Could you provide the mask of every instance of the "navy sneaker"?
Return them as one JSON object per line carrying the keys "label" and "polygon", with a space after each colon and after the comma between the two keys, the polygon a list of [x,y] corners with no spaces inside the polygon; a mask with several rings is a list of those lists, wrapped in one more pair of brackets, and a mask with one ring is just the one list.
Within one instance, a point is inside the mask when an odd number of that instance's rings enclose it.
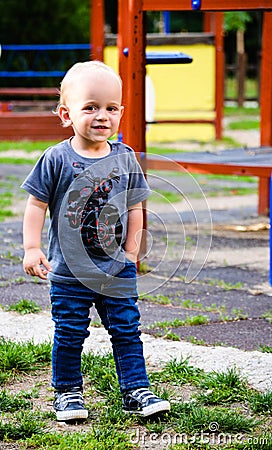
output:
{"label": "navy sneaker", "polygon": [[82,420],[88,418],[88,412],[85,408],[83,399],[82,388],[78,387],[74,387],[55,391],[55,399],[53,404],[56,414],[58,421]]}
{"label": "navy sneaker", "polygon": [[122,406],[124,412],[130,414],[136,414],[145,417],[155,414],[160,413],[166,412],[170,411],[170,404],[169,402],[158,397],[146,388],[140,388],[135,390],[130,391],[126,391],[123,395]]}

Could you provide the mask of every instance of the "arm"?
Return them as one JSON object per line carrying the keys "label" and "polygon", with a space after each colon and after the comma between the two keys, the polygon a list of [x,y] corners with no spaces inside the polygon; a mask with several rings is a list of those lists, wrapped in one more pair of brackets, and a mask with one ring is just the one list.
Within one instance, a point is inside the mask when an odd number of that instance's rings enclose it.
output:
{"label": "arm", "polygon": [[142,233],[143,221],[142,203],[138,203],[129,208],[128,213],[128,217],[127,236],[125,245],[126,257],[136,263],[140,247]]}
{"label": "arm", "polygon": [[46,279],[47,272],[52,270],[47,258],[41,250],[41,236],[47,208],[47,204],[30,195],[28,199],[24,217],[23,229],[24,245],[25,254],[23,262],[24,272],[32,276],[37,276],[42,279]]}

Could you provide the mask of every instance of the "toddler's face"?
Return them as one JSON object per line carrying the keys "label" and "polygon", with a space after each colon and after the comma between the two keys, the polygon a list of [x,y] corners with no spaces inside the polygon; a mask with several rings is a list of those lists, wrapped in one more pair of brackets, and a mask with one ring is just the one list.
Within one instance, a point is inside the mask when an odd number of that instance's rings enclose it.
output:
{"label": "toddler's face", "polygon": [[68,125],[72,125],[76,137],[84,141],[95,144],[105,142],[118,131],[119,124],[123,113],[123,107],[121,104],[121,87],[117,78],[110,73],[102,71],[98,71],[90,74],[85,73],[71,82],[69,88],[66,92],[65,105],[65,116],[61,118],[69,121]]}

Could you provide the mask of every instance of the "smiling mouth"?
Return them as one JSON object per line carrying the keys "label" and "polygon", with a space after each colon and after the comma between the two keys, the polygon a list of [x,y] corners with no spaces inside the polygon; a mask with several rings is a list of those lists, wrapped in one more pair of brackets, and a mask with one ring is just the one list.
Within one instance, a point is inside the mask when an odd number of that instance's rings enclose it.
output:
{"label": "smiling mouth", "polygon": [[102,125],[98,126],[94,126],[93,128],[98,129],[108,129],[108,127],[104,126],[100,126]]}

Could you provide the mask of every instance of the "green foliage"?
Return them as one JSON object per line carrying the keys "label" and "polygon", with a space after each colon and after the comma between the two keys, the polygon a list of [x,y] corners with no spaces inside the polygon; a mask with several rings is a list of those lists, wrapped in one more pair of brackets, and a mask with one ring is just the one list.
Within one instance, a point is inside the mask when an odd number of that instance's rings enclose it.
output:
{"label": "green foliage", "polygon": [[256,413],[261,413],[270,414],[271,416],[272,410],[272,391],[268,391],[266,392],[254,392],[249,398],[249,403],[252,410]]}
{"label": "green foliage", "polygon": [[[146,449],[154,436],[156,437],[157,448],[164,448],[165,440],[178,435],[188,440],[186,444],[168,445],[169,450],[226,449],[239,449],[256,450],[260,448],[266,450],[271,449],[270,417],[265,413],[271,410],[271,393],[261,394],[247,388],[246,382],[234,369],[226,372],[217,374],[213,372],[209,374],[189,364],[189,358],[171,360],[160,370],[150,373],[151,389],[158,395],[171,401],[171,411],[162,417],[144,418],[125,415],[121,408],[121,398],[115,372],[114,361],[111,353],[97,355],[84,353],[82,368],[86,377],[85,392],[86,404],[89,410],[89,419],[78,429],[58,426],[52,430],[53,413],[32,410],[31,399],[40,395],[37,387],[28,392],[22,391],[14,395],[4,390],[0,393],[0,408],[1,412],[0,429],[0,441],[4,442],[9,441],[11,445],[26,449],[53,450],[125,450],[142,448],[143,443]],[[221,406],[220,402],[213,402],[204,405],[195,394],[187,401],[182,401],[182,389],[186,389],[188,384],[193,385],[195,391],[204,390],[235,391],[232,402],[228,402],[228,408]],[[227,446],[218,446],[203,442],[203,436],[205,441],[225,439]],[[41,348],[30,342],[27,346],[28,352],[42,353]],[[237,436],[242,436],[241,445],[235,440]],[[140,441],[135,442],[139,431]],[[234,404],[240,399],[241,405]],[[254,416],[255,411],[261,418]],[[34,365],[39,369],[39,362]],[[146,441],[140,439],[145,435]]]}
{"label": "green foliage", "polygon": [[185,319],[183,320],[179,319],[175,319],[171,321],[164,321],[162,322],[158,321],[148,327],[151,329],[158,328],[166,329],[169,328],[174,328],[184,326],[191,326],[202,325],[208,323],[209,320],[207,316],[202,315],[199,315],[195,316],[189,316]]}
{"label": "green foliage", "polygon": [[15,342],[1,338],[0,341],[0,370],[3,372],[17,373],[22,372],[28,372],[34,370],[38,365],[42,365],[47,364],[51,361],[51,344],[49,343],[34,344],[32,341],[21,343]]}
{"label": "green foliage", "polygon": [[212,372],[204,375],[199,385],[199,387],[203,389],[201,393],[197,395],[197,400],[205,404],[222,404],[227,403],[238,402],[244,400],[247,396],[247,385],[245,380],[241,376],[233,367],[225,372]]}
{"label": "green foliage", "polygon": [[212,425],[217,428],[213,431],[218,431],[227,433],[248,432],[252,431],[259,422],[258,420],[254,418],[246,417],[242,414],[236,411],[221,407],[209,408],[204,406],[200,406],[193,403],[177,403],[172,406],[172,414],[174,418],[175,424],[178,428],[188,433],[196,433],[200,431],[208,433],[212,431]]}
{"label": "green foliage", "polygon": [[259,130],[260,126],[260,121],[258,120],[241,120],[239,121],[234,121],[229,124],[228,127],[231,130]]}
{"label": "green foliage", "polygon": [[76,0],[48,0],[45,2],[42,0],[33,1],[27,0],[20,2],[13,0],[8,1],[0,0],[1,18],[0,41],[3,44],[21,44],[74,43],[89,42],[89,30],[90,4],[89,0],[83,0],[79,2]]}
{"label": "green foliage", "polygon": [[263,346],[265,345],[260,345],[259,347],[259,351],[263,352],[264,353],[272,353],[272,347],[267,345]]}
{"label": "green foliage", "polygon": [[40,312],[42,308],[37,305],[34,301],[26,299],[23,299],[18,302],[18,303],[11,305],[10,304],[7,308],[7,311],[15,311],[23,315],[26,314],[32,313],[36,313]]}
{"label": "green foliage", "polygon": [[4,390],[0,392],[0,411],[3,412],[15,412],[22,409],[26,410],[27,409],[31,409],[32,405],[30,401],[31,400],[26,399],[24,395],[22,394],[18,394],[16,395],[12,394],[8,394],[6,390]]}
{"label": "green foliage", "polygon": [[252,19],[249,13],[245,11],[228,11],[224,13],[224,29],[227,31],[235,31],[239,30],[244,31],[246,30],[247,23],[251,21]]}
{"label": "green foliage", "polygon": [[189,358],[183,359],[182,357],[179,359],[176,358],[168,362],[165,366],[162,371],[158,372],[154,372],[150,374],[150,378],[153,382],[158,381],[163,382],[167,382],[181,385],[189,382],[195,384],[199,383],[200,379],[204,373],[202,370],[189,365]]}
{"label": "green foliage", "polygon": [[41,434],[44,430],[45,426],[43,421],[31,412],[24,411],[13,415],[11,420],[8,423],[0,420],[0,440],[7,439],[17,440],[21,439],[25,439],[34,435]]}
{"label": "green foliage", "polygon": [[109,396],[116,396],[117,393],[119,393],[119,388],[115,369],[115,365],[113,357],[111,353],[103,355],[94,355],[92,352],[87,354],[83,354],[82,359],[82,371],[88,378],[88,379],[98,392],[100,392],[103,394],[108,393]]}
{"label": "green foliage", "polygon": [[105,427],[101,425],[97,427],[93,426],[90,427],[90,431],[85,433],[78,432],[72,433],[67,432],[57,433],[47,433],[33,436],[31,439],[27,439],[27,443],[40,450],[69,450],[67,449],[76,450],[108,450],[113,449],[123,450],[134,449],[133,445],[129,441],[128,436],[122,431],[118,430],[113,426]]}

